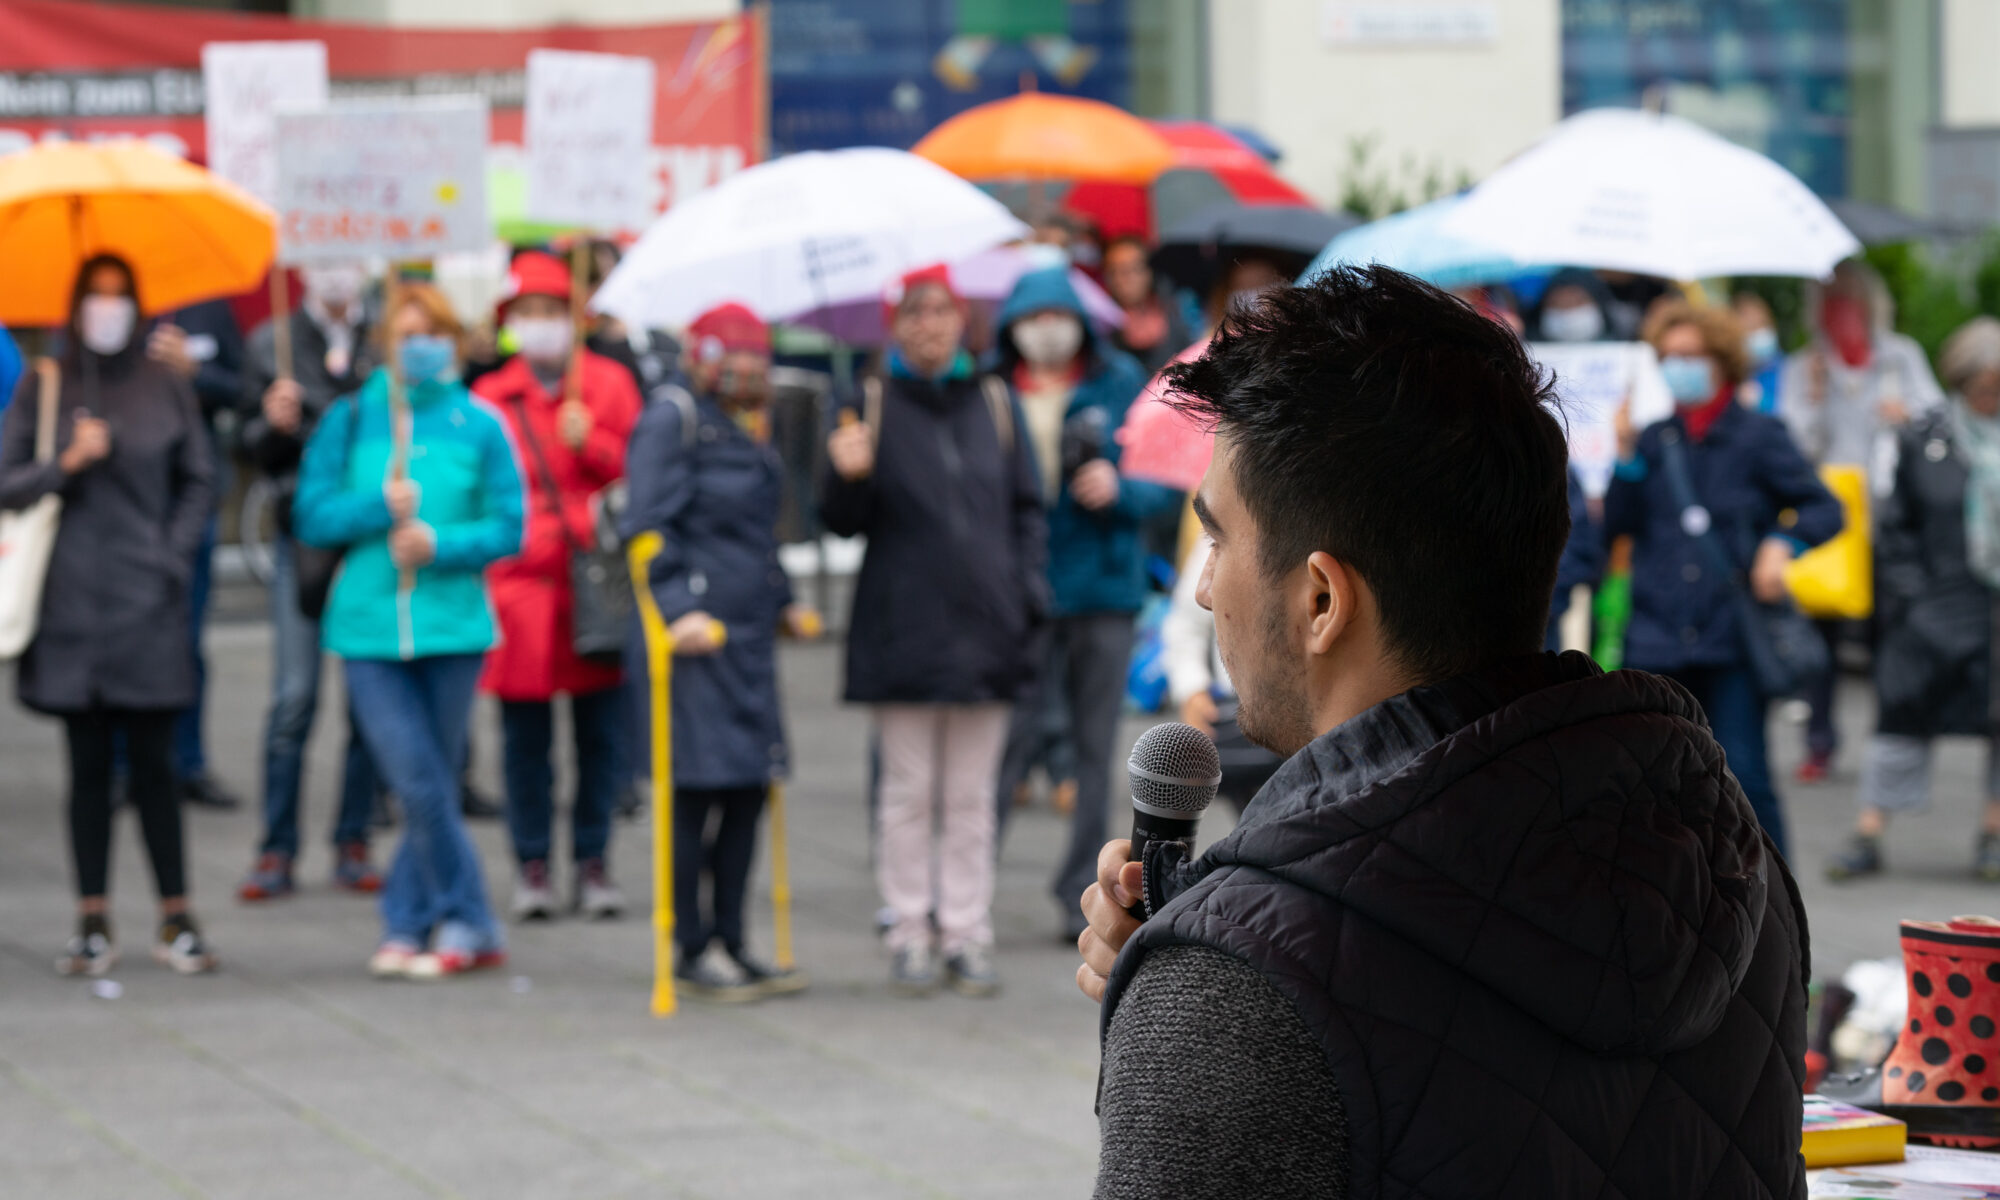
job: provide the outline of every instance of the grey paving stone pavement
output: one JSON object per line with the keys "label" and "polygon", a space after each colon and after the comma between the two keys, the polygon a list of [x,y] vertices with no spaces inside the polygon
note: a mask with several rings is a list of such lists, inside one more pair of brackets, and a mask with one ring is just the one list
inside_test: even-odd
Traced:
{"label": "grey paving stone pavement", "polygon": [[[58,727],[11,706],[0,713],[0,1197],[98,1198],[704,1197],[1087,1197],[1094,1169],[1095,1009],[1073,989],[1074,951],[1061,943],[1048,881],[1067,825],[1044,807],[1016,814],[1003,855],[996,918],[1004,992],[994,1000],[893,998],[876,938],[867,831],[865,714],[838,705],[839,647],[790,647],[783,662],[798,773],[789,801],[799,960],[814,982],[807,995],[730,1010],[688,1003],[669,1021],[649,1016],[648,841],[643,823],[618,827],[614,865],[637,910],[620,922],[516,928],[507,970],[430,987],[372,982],[362,968],[378,932],[373,903],[331,890],[326,836],[338,769],[337,721],[325,722],[312,747],[300,896],[258,908],[237,904],[232,889],[251,858],[259,822],[254,811],[187,814],[196,906],[225,963],[213,978],[179,979],[144,960],[152,890],[133,821],[122,816],[114,858],[114,913],[126,952],[111,999],[50,969],[72,922]],[[1858,957],[1894,954],[1896,918],[2000,910],[2000,896],[1968,879],[1984,752],[1972,742],[1949,743],[1940,763],[1937,811],[1891,830],[1889,878],[1835,889],[1817,871],[1851,819],[1854,766],[1871,714],[1858,679],[1842,695],[1849,748],[1831,784],[1786,790],[1820,975]],[[231,785],[254,795],[269,667],[267,629],[248,623],[219,625],[211,635],[210,757]],[[495,900],[505,903],[508,861],[503,828],[475,825]],[[478,778],[497,793],[498,723],[482,704],[476,744]],[[759,857],[756,949],[771,953],[767,857]],[[1779,771],[1796,765],[1800,730],[1778,718],[1771,729]],[[336,670],[322,712],[338,713]]]}

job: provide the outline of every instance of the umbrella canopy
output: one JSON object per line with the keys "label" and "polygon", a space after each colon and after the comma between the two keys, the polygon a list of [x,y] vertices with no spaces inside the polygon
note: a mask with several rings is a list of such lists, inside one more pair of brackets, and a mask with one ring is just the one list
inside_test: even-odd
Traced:
{"label": "umbrella canopy", "polygon": [[211,173],[137,140],[126,139],[100,143],[46,143],[0,158],[0,264],[4,264],[6,284],[0,288],[0,325],[53,326],[66,322],[76,269],[91,256],[114,253],[132,265],[141,309],[149,315],[253,289],[263,280],[276,254],[276,215],[251,194]]}
{"label": "umbrella canopy", "polygon": [[[1213,456],[1214,431],[1166,403],[1167,388],[1163,375],[1156,375],[1128,410],[1127,417],[1116,436],[1121,447],[1120,472],[1127,477],[1158,483],[1185,492],[1197,491]],[[1186,347],[1172,361],[1179,364],[1199,357],[1208,346],[1205,340]]]}
{"label": "umbrella canopy", "polygon": [[1380,264],[1413,274],[1446,289],[1466,284],[1505,279],[1532,269],[1485,241],[1453,235],[1444,227],[1463,202],[1463,196],[1450,196],[1350,229],[1329,241],[1302,276],[1308,278],[1334,266]]}
{"label": "umbrella canopy", "polygon": [[1149,237],[1155,229],[1170,229],[1208,208],[1231,202],[1312,207],[1312,200],[1274,172],[1266,159],[1232,133],[1214,124],[1189,120],[1148,121],[1172,148],[1173,163],[1148,185],[1097,181],[1077,183],[1062,200],[1063,209],[1089,218],[1106,237],[1132,233]]}
{"label": "umbrella canopy", "polygon": [[1153,262],[1158,271],[1191,288],[1204,289],[1232,254],[1256,252],[1272,259],[1287,274],[1295,278],[1330,240],[1356,224],[1356,219],[1346,214],[1331,215],[1312,208],[1290,206],[1226,204],[1208,210],[1164,232]]}
{"label": "umbrella canopy", "polygon": [[650,227],[607,279],[593,304],[635,328],[678,327],[720,302],[741,301],[770,322],[857,300],[875,301],[888,282],[917,267],[964,258],[1030,232],[1004,206],[949,172],[914,155],[881,147],[797,154],[747,169],[677,205]]}
{"label": "umbrella canopy", "polygon": [[1562,263],[1684,280],[1737,275],[1824,277],[1838,261],[1859,252],[1860,243],[1801,181],[1769,158],[1732,143],[1678,116],[1602,108],[1571,116],[1473,190],[1443,226],[1446,233],[1489,244],[1522,261]]}
{"label": "umbrella canopy", "polygon": [[[1022,275],[1066,261],[1055,251],[1053,263],[1047,246],[1003,245],[949,265],[952,286],[975,310],[976,320],[989,324]],[[798,315],[793,323],[816,328],[850,345],[879,346],[887,339],[879,295]],[[1124,322],[1124,312],[1096,281],[1080,269],[1069,267],[1068,277],[1094,324],[1101,330],[1119,328]]]}
{"label": "umbrella canopy", "polygon": [[974,107],[940,124],[914,146],[912,151],[969,180],[1024,179],[1100,180],[1145,185],[1174,163],[1174,148],[1150,124],[1112,105],[1077,97],[1030,92]]}
{"label": "umbrella canopy", "polygon": [[1891,207],[1850,199],[1834,199],[1827,202],[1829,209],[1864,245],[1889,244],[1922,240],[1938,236],[1944,231],[1934,223]]}

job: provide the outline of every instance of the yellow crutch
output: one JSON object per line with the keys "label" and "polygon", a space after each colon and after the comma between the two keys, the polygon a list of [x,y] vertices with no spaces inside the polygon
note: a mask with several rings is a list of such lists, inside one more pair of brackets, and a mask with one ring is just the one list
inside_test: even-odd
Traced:
{"label": "yellow crutch", "polygon": [[[650,588],[650,563],[663,550],[664,540],[657,531],[647,531],[630,540],[627,553],[644,635],[650,691],[651,776],[654,871],[654,987],[650,1011],[657,1017],[671,1016],[677,1007],[672,971],[675,918],[673,904],[671,732],[671,666],[675,642]],[[719,647],[726,639],[726,629],[719,620],[711,623],[710,637]]]}
{"label": "yellow crutch", "polygon": [[655,1017],[672,1016],[677,1006],[672,974],[674,918],[673,904],[672,811],[670,680],[673,639],[650,588],[650,563],[664,548],[661,534],[649,530],[632,539],[628,547],[628,558],[644,636],[650,697],[651,786],[654,870],[654,984],[650,1009]]}

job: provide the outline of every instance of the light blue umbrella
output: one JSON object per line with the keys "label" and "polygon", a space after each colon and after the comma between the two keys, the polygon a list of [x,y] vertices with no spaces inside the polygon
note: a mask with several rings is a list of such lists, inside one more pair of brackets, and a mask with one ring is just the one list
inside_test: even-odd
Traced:
{"label": "light blue umbrella", "polygon": [[1446,288],[1502,280],[1537,269],[1535,265],[1522,263],[1486,245],[1441,232],[1446,219],[1463,201],[1463,196],[1454,194],[1352,229],[1333,238],[1306,269],[1302,282],[1337,264],[1364,265],[1375,263],[1399,269]]}

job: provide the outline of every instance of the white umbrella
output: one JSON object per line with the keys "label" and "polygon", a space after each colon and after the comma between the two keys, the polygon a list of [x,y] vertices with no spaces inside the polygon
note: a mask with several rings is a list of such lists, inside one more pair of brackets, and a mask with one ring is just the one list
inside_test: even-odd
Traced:
{"label": "white umbrella", "polygon": [[1572,115],[1474,189],[1443,224],[1444,234],[1485,243],[1522,262],[1561,263],[1686,280],[1729,275],[1826,276],[1837,262],[1860,251],[1859,242],[1800,180],[1767,157],[1723,139],[1682,118],[1621,109],[1599,109]]}
{"label": "white umbrella", "polygon": [[635,328],[680,327],[719,302],[740,301],[771,322],[814,310],[878,296],[888,282],[915,268],[966,257],[1029,234],[1029,228],[981,190],[927,160],[885,147],[802,153],[751,167],[675,206],[648,229],[608,278],[593,305]]}

